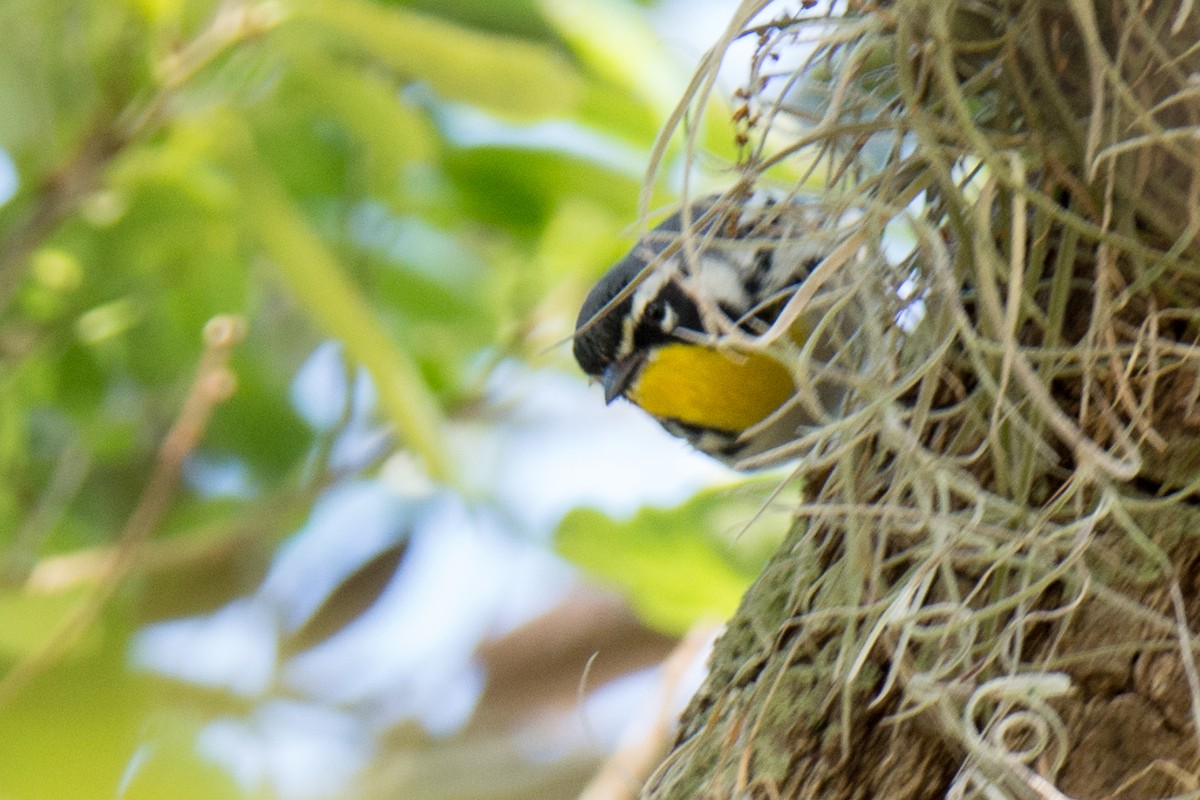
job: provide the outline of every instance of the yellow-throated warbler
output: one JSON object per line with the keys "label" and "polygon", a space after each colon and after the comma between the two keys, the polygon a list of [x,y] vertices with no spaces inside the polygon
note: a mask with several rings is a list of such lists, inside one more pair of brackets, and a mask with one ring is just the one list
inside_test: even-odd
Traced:
{"label": "yellow-throated warbler", "polygon": [[[820,235],[817,207],[802,202],[741,204],[709,197],[672,216],[652,230],[592,288],[579,312],[574,339],[574,356],[586,373],[603,384],[607,403],[623,396],[651,414],[668,430],[708,454],[732,464],[769,452],[794,439],[800,429],[833,412],[843,393],[829,380],[817,381],[804,392],[796,370],[800,351],[819,321],[814,315],[829,310],[817,302],[786,323],[782,337],[772,326],[816,265],[831,251],[830,235]],[[811,342],[807,351],[819,361],[839,345],[827,332],[823,342]],[[776,335],[772,347],[758,347],[768,329]]]}

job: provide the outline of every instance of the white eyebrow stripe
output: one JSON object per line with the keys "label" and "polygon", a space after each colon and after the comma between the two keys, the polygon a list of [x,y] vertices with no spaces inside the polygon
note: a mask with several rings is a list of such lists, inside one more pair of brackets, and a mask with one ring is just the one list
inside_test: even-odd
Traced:
{"label": "white eyebrow stripe", "polygon": [[631,297],[631,312],[622,320],[622,336],[617,355],[619,360],[628,356],[633,351],[635,330],[644,313],[646,306],[658,296],[662,289],[672,278],[675,270],[669,263],[665,263],[648,275],[637,287]]}
{"label": "white eyebrow stripe", "polygon": [[670,268],[668,264],[664,264],[651,273],[636,289],[632,297],[631,317],[638,319],[643,315],[646,307],[651,302],[660,294],[663,288],[670,280],[673,275],[674,270]]}

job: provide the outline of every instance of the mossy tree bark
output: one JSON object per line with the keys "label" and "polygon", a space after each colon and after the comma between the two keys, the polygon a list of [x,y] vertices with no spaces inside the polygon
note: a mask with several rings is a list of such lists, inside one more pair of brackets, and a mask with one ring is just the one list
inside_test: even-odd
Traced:
{"label": "mossy tree bark", "polygon": [[[646,790],[646,797],[667,800],[731,798],[941,798],[970,770],[967,797],[989,785],[1003,787],[1005,797],[1052,798],[1048,785],[1070,798],[1168,797],[1195,791],[1198,762],[1191,687],[1179,646],[1179,634],[1162,623],[1176,617],[1171,585],[1160,576],[1127,576],[1128,584],[1110,584],[1099,594],[1072,587],[1080,601],[1054,636],[1031,629],[1026,658],[1054,658],[1072,689],[1050,703],[1060,725],[1057,753],[1041,752],[1031,765],[992,752],[993,760],[973,759],[954,732],[963,724],[944,715],[959,715],[976,685],[967,684],[916,710],[907,701],[904,675],[889,683],[888,674],[906,672],[893,661],[893,637],[885,634],[848,681],[843,643],[856,635],[837,598],[824,594],[811,598],[808,610],[796,603],[814,579],[821,552],[798,529],[749,592],[717,646],[708,679],[688,709],[676,746]],[[1147,525],[1177,544],[1173,556],[1185,601],[1184,622],[1192,632],[1200,628],[1200,538],[1200,509],[1185,508],[1148,516]],[[1039,716],[1015,724],[1007,734],[1008,757],[1026,748],[1037,753]],[[1062,587],[1053,587],[1054,603],[1061,602]],[[1051,772],[1044,785],[1031,776]]]}
{"label": "mossy tree bark", "polygon": [[[901,1],[851,6],[844,20],[814,23],[761,2],[739,23],[760,37],[756,70],[822,24],[817,52],[773,95],[767,71],[755,71],[740,114],[752,182],[777,161],[810,151],[828,189],[820,201],[835,216],[850,207],[862,250],[821,293],[840,292],[829,312],[867,315],[834,360],[853,380],[845,413],[814,441],[794,530],[751,590],[715,649],[708,680],[687,711],[676,746],[643,791],[651,800],[978,797],[1166,798],[1200,790],[1200,480],[1200,149],[1194,145],[1200,125],[1200,13],[1188,3],[1090,2],[966,3]],[[899,260],[869,245],[902,219],[916,244]],[[802,137],[772,150],[767,132],[789,115],[809,122]]]}

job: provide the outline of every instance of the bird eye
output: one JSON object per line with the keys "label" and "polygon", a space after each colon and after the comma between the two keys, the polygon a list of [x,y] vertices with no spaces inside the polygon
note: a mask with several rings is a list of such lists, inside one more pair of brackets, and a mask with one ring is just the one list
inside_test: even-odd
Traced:
{"label": "bird eye", "polygon": [[665,301],[661,299],[655,299],[648,304],[644,311],[644,318],[649,321],[661,326],[665,323],[668,317],[668,307]]}

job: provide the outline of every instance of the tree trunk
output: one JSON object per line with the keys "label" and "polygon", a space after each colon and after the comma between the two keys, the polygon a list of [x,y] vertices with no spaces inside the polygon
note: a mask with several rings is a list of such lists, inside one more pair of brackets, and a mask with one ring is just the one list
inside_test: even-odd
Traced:
{"label": "tree trunk", "polygon": [[[829,312],[865,315],[831,365],[852,377],[843,416],[810,437],[794,530],[751,590],[716,647],[707,681],[688,709],[675,747],[643,792],[652,800],[983,797],[1162,798],[1200,791],[1200,638],[1200,471],[1200,171],[1199,12],[1189,3],[1091,2],[850,2],[846,17],[826,25],[765,1],[733,26],[757,34],[759,50],[737,119],[746,147],[742,171],[759,183],[773,163],[801,160],[824,180],[831,218],[851,208],[861,250],[820,293],[839,292]],[[913,248],[900,258],[885,255],[881,233],[900,219],[912,232]],[[795,54],[817,32],[822,41],[795,73],[773,74]],[[784,119],[807,123],[782,144]]]}
{"label": "tree trunk", "polygon": [[[1027,626],[1024,660],[1053,662],[1069,685],[1054,686],[1052,673],[1009,686],[964,678],[942,696],[929,696],[932,687],[914,686],[915,668],[896,660],[896,634],[886,630],[861,664],[851,664],[844,643],[862,638],[844,604],[822,592],[806,610],[796,604],[818,577],[822,550],[797,529],[751,589],[715,650],[708,679],[689,707],[676,746],[647,789],[646,797],[674,800],[720,798],[937,798],[956,784],[970,797],[995,784],[1009,797],[1045,798],[1049,784],[1070,798],[1166,797],[1196,791],[1197,750],[1192,689],[1181,657],[1172,588],[1161,576],[1126,574],[1124,584],[1107,584],[1102,592],[1068,579],[1046,591],[1055,611]],[[1172,559],[1180,576],[1186,624],[1195,631],[1200,610],[1196,583],[1200,513],[1190,508],[1157,515],[1159,537],[1178,543]],[[1007,699],[1003,736],[972,752],[960,740],[965,727],[979,737],[983,717],[963,719],[964,710],[973,699],[989,704]],[[938,637],[930,645],[952,656],[963,644]],[[986,648],[988,632],[980,631],[974,645]],[[1032,763],[1022,763],[1019,752],[1036,752]]]}

